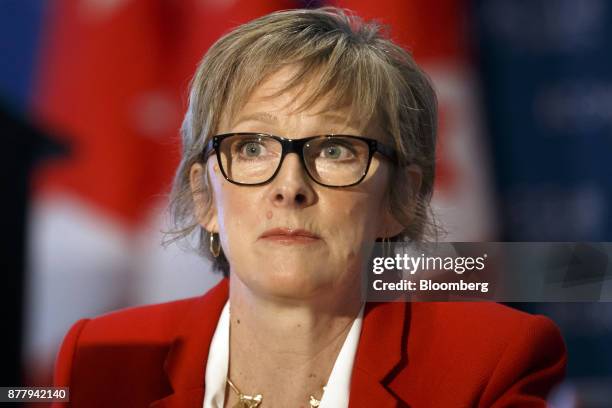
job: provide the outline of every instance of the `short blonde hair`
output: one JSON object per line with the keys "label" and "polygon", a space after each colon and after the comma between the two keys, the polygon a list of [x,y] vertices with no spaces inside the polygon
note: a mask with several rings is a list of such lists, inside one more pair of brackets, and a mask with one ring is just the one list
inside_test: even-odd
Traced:
{"label": "short blonde hair", "polygon": [[[416,64],[410,54],[390,40],[386,31],[375,22],[365,22],[347,10],[330,7],[315,9],[299,9],[275,12],[239,26],[218,40],[208,51],[199,65],[191,84],[188,108],[181,129],[183,146],[182,158],[176,174],[171,195],[171,213],[175,226],[167,242],[188,236],[199,228],[198,251],[213,261],[213,267],[228,276],[230,264],[222,253],[215,259],[208,249],[209,233],[199,226],[190,185],[190,168],[200,160],[202,151],[218,127],[223,113],[231,116],[241,108],[246,99],[263,80],[283,67],[291,65],[298,68],[280,93],[308,82],[308,96],[303,104],[305,109],[324,96],[330,96],[331,109],[349,105],[351,117],[369,120],[373,118],[393,142],[398,152],[399,164],[394,167],[388,192],[391,213],[405,228],[393,241],[421,241],[435,233],[436,227],[431,214],[430,203],[433,190],[437,125],[437,103],[435,93],[426,75]],[[410,192],[406,172],[400,171],[407,163],[419,165],[422,173],[422,182],[418,192]],[[199,207],[207,211],[213,203],[207,178],[203,176]]]}

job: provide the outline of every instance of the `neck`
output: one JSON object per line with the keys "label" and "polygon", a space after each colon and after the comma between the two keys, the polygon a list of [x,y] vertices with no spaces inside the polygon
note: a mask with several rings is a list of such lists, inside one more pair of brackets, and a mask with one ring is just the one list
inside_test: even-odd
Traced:
{"label": "neck", "polygon": [[268,407],[271,400],[275,402],[274,406],[293,406],[297,403],[303,405],[311,393],[320,398],[322,386],[326,384],[338,354],[361,306],[358,287],[349,289],[346,294],[322,294],[316,298],[297,301],[258,296],[249,289],[234,275],[230,280],[230,303],[231,307],[229,376],[244,394],[263,393]]}

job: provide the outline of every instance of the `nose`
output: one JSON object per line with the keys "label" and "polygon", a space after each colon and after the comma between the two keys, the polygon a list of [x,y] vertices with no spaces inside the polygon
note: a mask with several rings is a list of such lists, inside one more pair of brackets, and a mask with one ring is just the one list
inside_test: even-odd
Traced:
{"label": "nose", "polygon": [[312,183],[304,168],[298,155],[294,153],[291,153],[286,155],[277,174],[270,185],[269,198],[274,206],[278,207],[295,208],[303,208],[314,204],[316,198],[316,194],[313,188]]}

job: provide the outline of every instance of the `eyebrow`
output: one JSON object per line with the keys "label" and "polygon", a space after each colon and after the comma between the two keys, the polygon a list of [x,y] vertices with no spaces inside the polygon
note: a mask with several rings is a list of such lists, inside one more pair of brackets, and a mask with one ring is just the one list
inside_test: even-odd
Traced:
{"label": "eyebrow", "polygon": [[[236,121],[232,124],[232,128],[241,123],[251,121],[255,121],[267,124],[273,125],[277,125],[279,121],[278,117],[268,112],[256,112],[248,114],[239,116]],[[319,115],[324,119],[330,122],[335,125],[339,124],[352,126],[353,127],[358,128],[355,124],[349,123],[348,119],[344,116],[334,113],[330,112],[326,112]]]}

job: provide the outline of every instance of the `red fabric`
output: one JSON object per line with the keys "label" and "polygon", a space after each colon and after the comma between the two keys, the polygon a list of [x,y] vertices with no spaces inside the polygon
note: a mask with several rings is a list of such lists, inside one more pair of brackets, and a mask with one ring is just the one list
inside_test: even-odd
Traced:
{"label": "red fabric", "polygon": [[[494,303],[368,303],[366,309],[351,382],[350,407],[537,407],[544,407],[546,393],[563,378],[567,358],[564,343],[555,325],[545,317],[529,315]],[[205,365],[209,347],[219,316],[228,296],[227,279],[201,297],[157,305],[134,308],[77,322],[69,332],[57,357],[55,386],[70,386],[71,407],[201,407],[203,402]]]}

